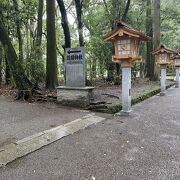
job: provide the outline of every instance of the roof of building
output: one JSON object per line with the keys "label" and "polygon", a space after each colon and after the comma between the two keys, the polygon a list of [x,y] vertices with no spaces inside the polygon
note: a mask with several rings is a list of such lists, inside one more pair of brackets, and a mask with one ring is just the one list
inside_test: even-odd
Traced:
{"label": "roof of building", "polygon": [[158,47],[159,48],[152,53],[155,54],[155,55],[160,53],[165,52],[171,54],[177,53],[175,51],[171,49],[166,47],[166,46],[162,44]]}
{"label": "roof of building", "polygon": [[173,60],[178,59],[180,59],[180,53],[176,53],[172,58]]}
{"label": "roof of building", "polygon": [[116,36],[120,34],[125,34],[135,38],[140,39],[146,41],[150,40],[152,38],[146,35],[146,34],[132,28],[132,27],[121,21],[120,20],[117,24],[117,27],[115,29],[108,33],[104,36],[103,37],[104,40],[106,41],[111,40]]}

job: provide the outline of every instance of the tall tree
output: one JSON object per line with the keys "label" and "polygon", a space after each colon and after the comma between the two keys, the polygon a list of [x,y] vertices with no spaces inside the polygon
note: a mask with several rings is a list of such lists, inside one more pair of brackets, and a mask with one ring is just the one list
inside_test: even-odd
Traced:
{"label": "tall tree", "polygon": [[64,3],[64,1],[62,0],[57,0],[58,4],[61,14],[61,24],[63,29],[64,35],[65,43],[63,48],[65,49],[66,48],[70,48],[71,46],[71,39],[70,32],[69,28],[66,9]]}
{"label": "tall tree", "polygon": [[2,69],[3,55],[3,49],[1,43],[0,44],[0,86],[2,83]]}
{"label": "tall tree", "polygon": [[19,60],[22,61],[23,61],[23,40],[21,30],[21,22],[19,12],[19,7],[18,2],[17,0],[13,0],[14,7],[16,12],[16,25],[17,33],[19,48]]}
{"label": "tall tree", "polygon": [[159,46],[160,42],[160,30],[161,32],[160,28],[161,30],[160,25],[161,27],[160,20],[160,0],[154,0],[154,49],[155,49]]}
{"label": "tall tree", "polygon": [[55,1],[53,0],[46,0],[47,19],[46,24],[47,22],[47,54],[46,71],[46,88],[51,89],[55,89],[55,88],[57,85],[57,61],[56,44],[56,39],[55,22]]}
{"label": "tall tree", "polygon": [[10,85],[11,81],[11,76],[10,69],[8,61],[7,56],[8,55],[4,54],[5,64],[5,83],[6,85]]}
{"label": "tall tree", "polygon": [[42,19],[43,15],[43,10],[44,0],[39,0],[38,9],[38,15],[37,30],[36,34],[35,47],[35,56],[36,60],[41,60],[42,56],[41,48],[42,38],[42,29],[43,23]]}
{"label": "tall tree", "polygon": [[124,13],[122,17],[122,21],[126,21],[126,20],[130,6],[131,2],[131,0],[127,0],[126,5],[126,7]]}
{"label": "tall tree", "polygon": [[82,10],[82,6],[83,0],[75,0],[76,13],[77,19],[78,30],[79,38],[79,44],[80,46],[84,46],[83,30],[83,28],[82,15],[83,11]]}
{"label": "tall tree", "polygon": [[[154,76],[154,58],[152,57],[152,53],[151,53],[153,50],[153,41],[148,41],[146,45],[147,45],[146,63],[147,74],[146,76],[152,80]],[[152,0],[146,0],[146,33],[148,36],[153,37],[153,25],[152,8]]]}
{"label": "tall tree", "polygon": [[[160,0],[154,0],[154,50],[158,48],[157,47],[160,45],[161,35],[161,26],[160,19],[161,21],[160,12]],[[154,71],[154,75],[153,80],[158,80],[159,76],[159,71],[157,67],[155,67]]]}
{"label": "tall tree", "polygon": [[17,55],[14,49],[10,39],[7,33],[7,31],[1,19],[0,20],[0,40],[2,44],[6,54],[9,66],[14,79],[16,85],[18,89],[23,90],[27,89],[32,87],[32,85],[30,81],[28,79],[25,74],[21,63],[17,61],[18,59]]}

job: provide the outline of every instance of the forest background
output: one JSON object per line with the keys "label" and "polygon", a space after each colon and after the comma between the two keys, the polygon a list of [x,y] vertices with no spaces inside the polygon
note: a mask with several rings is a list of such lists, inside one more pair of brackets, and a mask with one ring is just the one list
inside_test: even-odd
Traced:
{"label": "forest background", "polygon": [[[150,53],[162,43],[178,52],[180,49],[180,0],[86,0],[4,0],[0,0],[0,85],[11,85],[15,86],[19,89],[26,89],[36,87],[41,83],[48,89],[55,89],[57,85],[64,83],[64,52],[65,48],[74,47],[85,46],[86,52],[87,83],[98,79],[102,79],[117,84],[121,84],[121,69],[119,65],[112,63],[111,59],[113,52],[113,47],[111,42],[104,42],[102,38],[105,34],[115,28],[118,21],[122,20],[136,29],[143,32],[152,37],[152,40],[141,45],[140,53],[143,57],[143,62],[133,67],[132,72],[134,79],[139,71],[141,76],[149,78],[151,80],[158,80],[156,70],[155,57]],[[174,72],[173,68],[169,68],[169,73]]]}

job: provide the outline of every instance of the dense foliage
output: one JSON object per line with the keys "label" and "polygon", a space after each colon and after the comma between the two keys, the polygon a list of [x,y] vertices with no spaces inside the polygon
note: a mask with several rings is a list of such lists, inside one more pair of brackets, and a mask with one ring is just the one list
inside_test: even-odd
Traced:
{"label": "dense foliage", "polygon": [[[112,64],[111,59],[113,52],[113,48],[111,43],[103,42],[102,37],[107,32],[112,30],[116,25],[117,21],[122,20],[129,24],[140,31],[147,32],[147,18],[154,18],[154,11],[153,0],[70,0],[59,1],[59,5],[56,0],[54,11],[55,17],[55,27],[56,41],[54,41],[57,53],[57,66],[58,70],[56,75],[59,81],[64,80],[64,50],[67,46],[68,39],[67,35],[68,31],[70,35],[70,41],[71,47],[76,47],[84,44],[86,48],[87,78],[91,80],[98,78],[105,78],[114,81],[113,77],[121,77],[121,73],[118,65]],[[49,76],[45,70],[49,66],[46,62],[48,56],[46,51],[48,35],[46,22],[47,14],[47,5],[45,0],[33,0],[29,1],[23,0],[0,0],[0,17],[17,55],[18,59],[17,59],[24,68],[24,72],[33,85],[36,85],[40,82],[45,82],[48,78],[45,76]],[[161,0],[161,27],[159,27],[161,31],[161,42],[171,48],[180,52],[180,5],[179,0]],[[6,53],[6,48],[0,44],[0,83],[10,83],[6,79],[11,79],[12,72],[9,72],[9,68],[8,57]],[[144,43],[141,48],[141,53],[144,57],[143,63],[134,67],[134,71],[140,70],[142,74],[147,75],[147,68],[153,68],[146,62],[147,56],[147,49]],[[151,13],[147,15],[147,9],[149,9]],[[68,19],[66,23],[66,15]],[[153,28],[153,26],[149,26],[149,28]],[[64,5],[65,9],[62,9]],[[54,88],[53,86],[48,88]]]}

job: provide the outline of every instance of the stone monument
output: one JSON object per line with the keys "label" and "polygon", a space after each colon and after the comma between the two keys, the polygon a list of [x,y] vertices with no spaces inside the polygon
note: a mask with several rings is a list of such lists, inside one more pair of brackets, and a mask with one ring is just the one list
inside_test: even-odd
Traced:
{"label": "stone monument", "polygon": [[86,77],[85,52],[84,47],[79,47],[77,48],[66,48],[65,53],[65,86],[61,86],[57,87],[57,100],[60,104],[65,105],[80,107],[85,107],[89,105],[91,100],[93,99],[93,92],[94,87],[90,87],[86,86]]}

